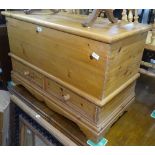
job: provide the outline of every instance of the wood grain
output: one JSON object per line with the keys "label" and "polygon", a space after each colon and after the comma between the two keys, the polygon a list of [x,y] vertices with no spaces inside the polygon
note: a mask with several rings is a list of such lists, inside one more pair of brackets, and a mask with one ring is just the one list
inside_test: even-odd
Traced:
{"label": "wood grain", "polygon": [[[107,96],[137,73],[140,65],[140,60],[142,56],[142,53],[146,36],[147,33],[142,33],[129,37],[114,44],[110,45],[103,43],[90,40],[76,36],[54,30],[48,28],[44,28],[43,32],[39,33],[39,34],[35,32],[36,25],[13,19],[9,19],[8,28],[9,37],[11,52],[15,55],[21,58],[31,64],[41,69],[67,83],[68,83],[94,97],[101,99],[105,98]],[[101,57],[98,62],[90,57],[93,52],[94,52]],[[79,73],[81,78],[79,78]]]}
{"label": "wood grain", "polygon": [[114,24],[108,23],[107,25],[107,20],[106,20],[100,24],[97,24],[93,27],[91,29],[82,27],[81,24],[82,21],[88,17],[86,16],[72,15],[66,14],[54,15],[47,15],[43,16],[35,15],[26,15],[20,11],[21,12],[13,12],[5,11],[7,12],[2,12],[2,14],[8,17],[9,17],[21,20],[43,26],[62,31],[80,36],[89,38],[91,39],[105,42],[110,43],[120,40],[133,35],[133,34],[137,34],[140,32],[145,32],[151,29],[151,26],[138,23],[127,23],[129,22],[123,23]]}
{"label": "wood grain", "polygon": [[[50,74],[68,83],[70,83],[74,86],[88,93],[89,94],[98,98],[102,98],[101,97],[103,89],[104,72],[106,65],[106,53],[109,49],[109,45],[94,41],[84,38],[62,32],[54,30],[47,28],[43,28],[43,32],[38,34],[35,30],[37,26],[32,24],[12,19],[10,19],[8,25],[8,30],[11,52],[17,56],[38,67]],[[99,61],[94,60],[89,57],[94,52],[100,56]],[[82,78],[82,81],[79,77],[79,73]]]}
{"label": "wood grain", "polygon": [[98,19],[96,24],[90,29],[81,27],[80,23],[86,16],[75,15],[77,16],[63,14],[51,15],[44,15],[40,16],[36,15],[27,15],[17,12],[3,12],[3,14],[7,16],[7,24],[11,51],[10,55],[13,63],[12,80],[18,85],[22,85],[27,89],[39,100],[55,111],[76,123],[88,138],[94,140],[95,142],[99,141],[109,128],[123,113],[133,101],[135,97],[134,89],[136,80],[139,76],[139,68],[147,32],[151,27],[137,23],[118,22],[117,24],[109,24],[107,20],[102,21]]}
{"label": "wood grain", "polygon": [[[99,141],[102,136],[106,133],[108,128],[112,125],[128,106],[129,105],[133,102],[134,94],[129,91],[127,94],[129,100],[125,100],[125,101],[121,103],[119,108],[114,106],[109,112],[109,115],[103,120],[102,121],[98,120],[97,122],[93,122],[89,120],[79,111],[80,112],[75,111],[78,109],[74,109],[68,108],[66,104],[55,97],[50,95],[50,96],[45,92],[39,88],[38,88],[31,83],[27,80],[27,81],[21,77],[17,74],[13,73],[12,77],[14,82],[18,85],[21,84],[27,89],[36,97],[40,100],[47,104],[47,106],[69,119],[76,123],[84,133],[87,137],[97,142],[98,141]],[[101,111],[96,111],[97,113],[95,114],[99,115],[100,114],[99,112]],[[118,99],[116,97],[116,102],[118,102],[120,103]],[[119,97],[124,97],[124,93]],[[112,101],[115,102],[115,99]],[[104,113],[106,110],[105,108]],[[108,105],[111,106],[111,104]],[[98,122],[100,121],[101,123]]]}

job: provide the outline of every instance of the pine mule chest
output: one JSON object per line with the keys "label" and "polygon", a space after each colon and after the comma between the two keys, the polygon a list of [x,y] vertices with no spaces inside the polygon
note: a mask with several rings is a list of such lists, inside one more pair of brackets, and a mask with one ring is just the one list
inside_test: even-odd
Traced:
{"label": "pine mule chest", "polygon": [[1,13],[6,16],[8,33],[11,53],[10,54],[13,66],[12,77],[13,82],[18,85],[21,84],[40,100],[47,104],[51,109],[61,114],[76,123],[88,138],[96,142],[104,135],[107,130],[134,100],[135,94],[134,90],[136,80],[139,76],[138,72],[142,55],[147,32],[150,28],[149,26],[137,23],[129,23],[119,22],[115,24],[110,23],[107,19],[100,19],[90,28],[82,27],[81,22],[87,17],[80,15],[69,15],[60,13],[51,15],[27,15],[22,12],[7,11]]}

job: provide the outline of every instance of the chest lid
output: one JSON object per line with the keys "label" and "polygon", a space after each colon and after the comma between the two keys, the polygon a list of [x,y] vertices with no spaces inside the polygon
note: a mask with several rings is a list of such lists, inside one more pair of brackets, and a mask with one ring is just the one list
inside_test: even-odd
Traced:
{"label": "chest lid", "polygon": [[101,18],[98,18],[97,22],[90,28],[84,27],[80,24],[88,17],[84,15],[75,15],[59,12],[61,13],[53,14],[47,14],[49,15],[44,14],[40,15],[36,14],[31,14],[27,15],[22,11],[5,11],[1,13],[8,17],[14,18],[17,19],[47,27],[61,31],[84,37],[103,42],[107,43],[111,43],[120,40],[138,33],[142,33],[148,31],[151,27],[148,25],[138,23],[134,23],[124,22],[118,21],[118,23],[113,24],[109,22],[109,20]]}

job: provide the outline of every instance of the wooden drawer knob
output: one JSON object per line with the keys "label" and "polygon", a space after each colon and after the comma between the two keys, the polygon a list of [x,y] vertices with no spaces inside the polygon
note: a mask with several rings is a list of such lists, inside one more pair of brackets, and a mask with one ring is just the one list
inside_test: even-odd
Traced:
{"label": "wooden drawer knob", "polygon": [[29,71],[25,71],[24,74],[26,76],[27,76],[31,73]]}
{"label": "wooden drawer knob", "polygon": [[64,95],[63,98],[66,102],[67,101],[70,99],[70,95],[68,94],[66,95]]}

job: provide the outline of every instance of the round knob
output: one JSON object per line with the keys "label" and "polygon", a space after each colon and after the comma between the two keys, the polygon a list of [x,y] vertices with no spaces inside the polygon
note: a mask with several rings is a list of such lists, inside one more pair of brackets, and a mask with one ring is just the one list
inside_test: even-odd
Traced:
{"label": "round knob", "polygon": [[66,102],[67,101],[70,99],[70,95],[68,94],[66,95],[64,95],[63,98]]}
{"label": "round knob", "polygon": [[27,76],[31,73],[29,71],[25,71],[24,74],[26,76]]}

